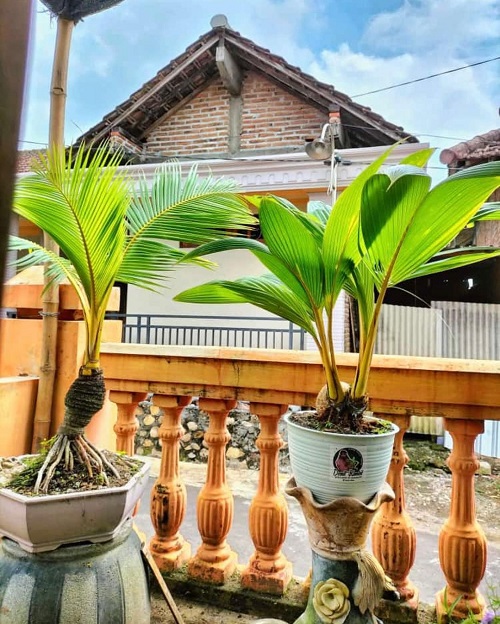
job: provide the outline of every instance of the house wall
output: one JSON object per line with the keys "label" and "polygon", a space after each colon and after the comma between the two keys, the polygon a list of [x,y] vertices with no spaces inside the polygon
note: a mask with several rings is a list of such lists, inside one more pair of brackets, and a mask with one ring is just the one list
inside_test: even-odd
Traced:
{"label": "house wall", "polygon": [[318,136],[324,123],[328,121],[327,116],[321,111],[307,104],[257,73],[249,72],[245,78],[242,91],[243,107],[242,120],[241,149],[263,149],[289,147],[303,147],[305,139]]}
{"label": "house wall", "polygon": [[[327,119],[325,114],[282,89],[256,72],[247,72],[244,76],[241,97],[241,118],[240,150],[247,150],[282,148],[297,148],[303,146],[305,137],[317,137]],[[224,153],[229,151],[230,115],[230,105],[231,97],[219,77],[173,115],[169,116],[146,137],[145,154],[180,155],[203,153]]]}
{"label": "house wall", "polygon": [[147,136],[145,150],[146,154],[159,154],[173,156],[200,153],[214,153],[227,151],[229,119],[229,102],[230,96],[219,78],[186,104],[176,113],[169,117]]}
{"label": "house wall", "polygon": [[244,250],[236,250],[213,255],[208,258],[218,265],[213,271],[194,265],[179,266],[177,270],[167,276],[167,288],[161,293],[157,293],[130,286],[128,292],[127,314],[168,314],[210,316],[216,315],[235,316],[267,316],[266,312],[248,304],[212,305],[191,304],[172,301],[174,296],[185,289],[216,279],[226,279],[230,280],[251,275],[258,275],[269,272],[250,252]]}

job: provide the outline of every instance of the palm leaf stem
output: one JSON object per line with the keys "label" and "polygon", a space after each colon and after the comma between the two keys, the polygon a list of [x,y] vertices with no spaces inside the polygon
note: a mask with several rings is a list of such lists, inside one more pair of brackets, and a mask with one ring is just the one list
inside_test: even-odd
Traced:
{"label": "palm leaf stem", "polygon": [[366,393],[368,380],[374,349],[378,326],[379,319],[383,303],[389,284],[391,273],[397,257],[397,252],[392,260],[391,264],[382,284],[377,299],[363,349],[362,350],[360,341],[359,361],[352,389],[352,398],[357,399],[363,397]]}
{"label": "palm leaf stem", "polygon": [[328,349],[328,339],[325,333],[325,329],[322,316],[321,311],[314,307],[313,306],[314,318],[318,333],[318,340],[317,342],[326,377],[329,397],[336,401],[342,400],[344,393],[336,369],[334,362],[334,353]]}
{"label": "palm leaf stem", "polygon": [[[329,301],[328,306],[325,308],[327,316],[327,329],[326,333],[327,343],[329,354],[329,358],[331,365],[334,377],[337,369],[335,359],[335,349],[333,337],[334,309],[333,301]],[[342,387],[340,382],[340,378],[338,378],[335,384],[335,388],[338,398],[339,387],[341,390],[341,400],[343,397],[343,392]]]}

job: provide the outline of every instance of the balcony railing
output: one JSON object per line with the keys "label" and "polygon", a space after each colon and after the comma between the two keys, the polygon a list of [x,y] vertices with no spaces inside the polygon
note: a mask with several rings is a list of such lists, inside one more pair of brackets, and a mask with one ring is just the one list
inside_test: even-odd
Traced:
{"label": "balcony railing", "polygon": [[123,321],[122,341],[126,343],[141,344],[234,347],[277,349],[293,349],[304,350],[306,342],[304,330],[290,322],[285,321],[278,317],[264,316],[241,316],[233,317],[212,315],[208,316],[186,315],[174,315],[128,314],[108,313],[107,318]]}
{"label": "balcony railing", "polygon": [[[292,567],[281,552],[287,530],[288,514],[286,501],[278,485],[278,453],[282,443],[277,424],[288,405],[311,405],[324,380],[317,354],[308,352],[192,347],[164,347],[123,344],[104,344],[102,359],[111,399],[118,407],[118,418],[115,427],[119,449],[131,453],[137,428],[135,410],[137,403],[149,393],[155,393],[155,403],[163,409],[164,415],[159,435],[162,441],[162,457],[160,474],[153,488],[150,517],[156,533],[149,546],[162,571],[173,571],[186,563],[189,577],[209,583],[224,584],[235,570],[236,556],[226,539],[232,523],[234,503],[232,493],[226,482],[225,449],[229,439],[226,426],[226,416],[237,400],[249,400],[251,411],[260,418],[261,431],[257,444],[261,454],[259,481],[249,512],[249,523],[254,552],[241,575],[241,586],[260,592],[283,594],[292,576]],[[394,502],[386,505],[374,523],[372,534],[373,550],[389,577],[393,579],[404,599],[415,602],[416,590],[410,579],[416,548],[415,530],[405,507],[403,468],[407,462],[403,439],[412,415],[440,415],[455,442],[449,463],[452,474],[452,497],[449,516],[442,528],[439,539],[439,556],[446,583],[436,602],[438,616],[444,615],[450,604],[455,604],[453,616],[463,618],[472,613],[479,617],[485,604],[478,590],[486,565],[486,541],[475,515],[474,473],[478,465],[474,452],[474,440],[483,429],[483,420],[500,420],[500,363],[496,362],[389,356],[375,356],[369,390],[371,408],[379,415],[392,420],[401,428],[395,442],[388,480],[396,495]],[[186,510],[186,492],[179,469],[179,440],[182,434],[181,412],[193,396],[199,397],[199,406],[209,414],[210,422],[205,438],[209,451],[205,483],[198,497],[197,516],[201,545],[195,554],[180,533]],[[356,355],[345,354],[338,356],[342,377],[348,380],[353,377]]]}

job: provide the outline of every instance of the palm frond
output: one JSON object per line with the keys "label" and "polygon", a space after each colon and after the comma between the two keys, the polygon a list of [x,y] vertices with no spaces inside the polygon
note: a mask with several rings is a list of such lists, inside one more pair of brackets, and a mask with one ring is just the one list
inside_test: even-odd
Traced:
{"label": "palm frond", "polygon": [[470,221],[470,225],[478,221],[497,220],[500,220],[500,202],[488,202],[484,204],[472,218]]}
{"label": "palm frond", "polygon": [[467,247],[463,248],[456,248],[436,254],[431,260],[417,269],[408,279],[431,275],[445,271],[463,267],[500,256],[500,249],[492,247]]}
{"label": "palm frond", "polygon": [[158,170],[151,189],[143,179],[134,193],[127,215],[127,223],[130,236],[128,240],[126,253],[140,239],[156,239],[178,241],[194,244],[201,244],[249,227],[257,222],[242,197],[236,194],[237,185],[231,180],[208,177],[203,179],[198,176],[196,166],[192,167],[184,180],[182,176],[180,165],[176,163],[166,163]]}
{"label": "palm frond", "polygon": [[304,222],[297,209],[291,210],[285,202],[280,202],[270,196],[262,201],[259,213],[261,227],[266,244],[272,255],[279,259],[293,275],[316,306],[321,306],[323,301],[323,266],[320,249],[320,244],[316,236]]}
{"label": "palm frond", "polygon": [[124,215],[129,201],[127,181],[124,174],[118,171],[119,154],[110,156],[108,150],[101,149],[91,154],[82,147],[77,151],[72,164],[73,155],[71,151],[66,158],[63,150],[50,150],[37,167],[34,174],[21,179],[17,185],[14,200],[14,210],[49,234],[55,241],[73,265],[89,301],[100,302],[108,297],[121,261],[121,256],[125,240]]}
{"label": "palm frond", "polygon": [[20,256],[9,264],[21,270],[35,266],[46,264],[49,282],[61,283],[66,279],[73,285],[78,295],[84,309],[88,309],[89,302],[83,289],[78,275],[75,270],[73,265],[68,259],[61,257],[46,249],[42,246],[32,241],[11,235],[9,238],[8,249],[14,251],[27,251],[26,255]]}
{"label": "palm frond", "polygon": [[[140,239],[127,250],[116,276],[116,280],[157,292],[161,291],[165,286],[167,275],[170,271],[177,269],[179,264],[187,254],[182,250],[168,245],[162,242],[154,240]],[[189,262],[211,269],[215,264],[202,258],[192,258]]]}
{"label": "palm frond", "polygon": [[358,240],[359,217],[363,187],[373,174],[377,172],[395,147],[394,145],[369,166],[342,192],[334,205],[326,224],[322,251],[325,268],[325,291],[331,294],[330,301],[333,306],[353,266],[357,266],[361,258]]}
{"label": "palm frond", "polygon": [[300,326],[312,335],[317,336],[313,323],[313,315],[311,309],[302,301],[286,286],[273,275],[261,275],[263,276],[241,278],[233,281],[217,280],[186,290],[174,297],[175,301],[204,304],[215,303],[250,303]]}

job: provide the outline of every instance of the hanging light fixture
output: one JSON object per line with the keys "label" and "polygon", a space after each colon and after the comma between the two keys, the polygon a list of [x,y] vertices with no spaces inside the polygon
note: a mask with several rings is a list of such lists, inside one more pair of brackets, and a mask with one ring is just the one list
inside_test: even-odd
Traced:
{"label": "hanging light fixture", "polygon": [[329,161],[331,171],[330,178],[330,182],[327,190],[328,194],[333,194],[333,203],[335,203],[337,186],[337,170],[338,166],[342,161],[340,155],[335,153],[335,138],[340,138],[340,112],[338,109],[329,113],[329,122],[323,125],[320,137],[306,143],[305,150],[307,155],[314,160],[318,160]]}

